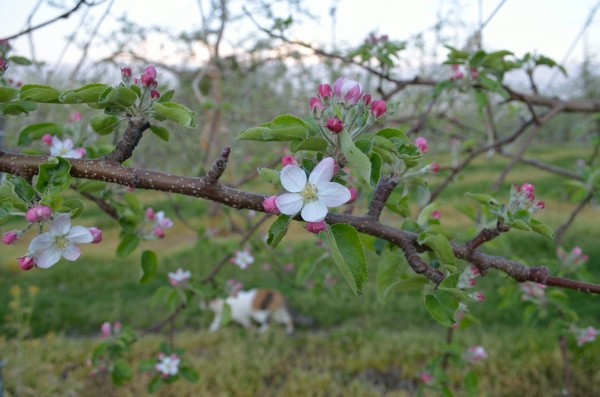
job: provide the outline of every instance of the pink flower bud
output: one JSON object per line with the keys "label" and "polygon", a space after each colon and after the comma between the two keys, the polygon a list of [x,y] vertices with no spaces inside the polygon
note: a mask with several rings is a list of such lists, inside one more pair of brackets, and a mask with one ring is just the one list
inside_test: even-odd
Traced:
{"label": "pink flower bud", "polygon": [[479,291],[477,292],[476,292],[469,294],[470,298],[477,302],[482,302],[485,300],[485,296],[483,292]]}
{"label": "pink flower bud", "polygon": [[441,219],[442,215],[440,211],[433,211],[431,214],[431,218],[435,220],[437,220]]}
{"label": "pink flower bud", "polygon": [[424,373],[420,375],[420,379],[423,384],[428,385],[432,384],[434,380],[434,376],[428,373]]}
{"label": "pink flower bud", "polygon": [[298,164],[297,160],[292,156],[291,155],[287,155],[282,158],[282,166],[284,167],[288,165],[292,165],[297,166]]}
{"label": "pink flower bud", "polygon": [[111,322],[104,322],[101,326],[101,338],[104,339],[111,337],[112,327],[110,323]]}
{"label": "pink flower bud", "polygon": [[154,220],[155,218],[155,212],[152,207],[148,207],[146,211],[146,219],[150,221]]}
{"label": "pink flower bud", "polygon": [[309,105],[312,113],[315,114],[322,112],[325,108],[323,104],[319,98],[317,97],[312,97],[309,102]]}
{"label": "pink flower bud", "polygon": [[93,238],[92,243],[95,244],[99,243],[101,242],[103,238],[103,234],[101,230],[99,228],[95,227],[92,227],[88,228],[88,229],[90,233],[91,233]]}
{"label": "pink flower bud", "polygon": [[78,158],[85,158],[87,154],[87,152],[85,148],[81,147],[76,149],[75,148],[75,152],[77,152],[79,156]]}
{"label": "pink flower bud", "polygon": [[150,95],[151,99],[156,100],[158,100],[160,97],[160,93],[156,90],[151,90]]}
{"label": "pink flower bud", "polygon": [[437,163],[432,163],[431,165],[431,169],[432,173],[436,174],[439,173],[441,168],[439,164]]}
{"label": "pink flower bud", "polygon": [[534,194],[535,189],[534,185],[533,185],[529,183],[524,183],[519,189],[518,187],[518,191],[521,192],[525,193],[525,194],[530,201],[533,201],[535,198],[535,192]]}
{"label": "pink flower bud", "polygon": [[581,248],[577,246],[572,249],[572,254],[574,257],[578,257],[582,255],[583,252]]}
{"label": "pink flower bud", "polygon": [[372,100],[372,96],[368,94],[365,94],[362,99],[363,102],[365,106],[369,106],[370,105]]}
{"label": "pink flower bud", "polygon": [[155,227],[153,232],[156,237],[162,239],[165,237],[165,234],[162,228],[158,227]]}
{"label": "pink flower bud", "polygon": [[48,134],[45,134],[41,139],[43,143],[44,143],[49,146],[52,146],[52,139],[53,139],[52,135]]}
{"label": "pink flower bud", "polygon": [[318,234],[323,231],[326,230],[327,226],[325,222],[323,221],[319,221],[321,222],[308,222],[306,225],[306,230],[312,233],[317,234]]}
{"label": "pink flower bud", "polygon": [[476,67],[472,67],[471,69],[470,67],[471,78],[474,79],[478,79],[480,76],[480,74]]}
{"label": "pink flower bud", "polygon": [[122,327],[121,323],[117,321],[117,322],[114,323],[113,330],[114,334],[119,334],[122,328]]}
{"label": "pink flower bud", "polygon": [[15,231],[11,231],[6,233],[5,233],[2,240],[4,244],[9,245],[11,245],[17,242],[19,238],[19,236],[17,232]]}
{"label": "pink flower bud", "polygon": [[332,98],[333,94],[333,90],[329,84],[320,84],[318,88],[318,94],[320,98],[324,101],[328,101]]}
{"label": "pink flower bud", "polygon": [[371,105],[371,111],[374,117],[377,119],[381,118],[385,116],[387,112],[387,105],[385,101],[383,100],[376,100],[378,101],[374,101]]}
{"label": "pink flower bud", "polygon": [[157,75],[157,72],[155,67],[151,65],[147,67],[146,67],[144,71],[144,75],[151,77],[152,79],[156,79]]}
{"label": "pink flower bud", "polygon": [[358,192],[356,188],[352,187],[351,187],[347,190],[349,190],[351,195],[349,200],[345,203],[347,204],[350,204],[356,201],[358,197]]}
{"label": "pink flower bud", "polygon": [[141,76],[141,82],[143,86],[148,87],[156,87],[157,84],[154,78],[148,75],[145,74]]}
{"label": "pink flower bud", "polygon": [[5,72],[8,67],[8,63],[2,58],[0,56],[0,76],[2,76],[4,72]]}
{"label": "pink flower bud", "polygon": [[122,78],[124,81],[128,81],[131,77],[132,75],[132,71],[130,68],[126,67],[125,68],[121,68],[121,72]]}
{"label": "pink flower bud", "polygon": [[266,198],[265,198],[263,202],[263,209],[268,213],[278,215],[280,212],[276,204],[276,196],[271,196]]}
{"label": "pink flower bud", "polygon": [[458,64],[453,64],[451,67],[453,72],[455,72],[459,71],[460,67],[460,65]]}
{"label": "pink flower bud", "polygon": [[340,98],[341,102],[347,105],[353,105],[357,104],[363,95],[363,90],[361,84],[355,81],[341,77],[334,83],[334,94]]}
{"label": "pink flower bud", "polygon": [[336,134],[341,132],[344,128],[343,122],[339,119],[336,117],[332,118],[330,118],[327,122],[326,126],[332,133]]}
{"label": "pink flower bud", "polygon": [[26,256],[24,257],[19,258],[19,266],[22,270],[26,271],[30,270],[34,267],[36,263],[34,258]]}
{"label": "pink flower bud", "polygon": [[52,211],[49,207],[45,206],[37,206],[28,210],[25,216],[26,220],[31,223],[40,222],[48,220],[52,217]]}
{"label": "pink flower bud", "polygon": [[536,208],[540,210],[544,209],[545,207],[545,202],[541,201],[538,201],[535,205]]}
{"label": "pink flower bud", "polygon": [[415,141],[415,144],[418,148],[421,153],[421,154],[425,154],[428,150],[428,143],[426,139],[422,137],[418,137]]}
{"label": "pink flower bud", "polygon": [[75,112],[71,114],[69,118],[69,122],[73,123],[77,122],[81,122],[82,118],[82,116],[80,112]]}

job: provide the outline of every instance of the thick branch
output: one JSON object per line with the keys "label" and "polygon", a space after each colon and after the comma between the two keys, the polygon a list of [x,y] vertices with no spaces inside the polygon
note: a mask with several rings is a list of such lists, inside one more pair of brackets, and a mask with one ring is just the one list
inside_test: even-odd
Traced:
{"label": "thick branch", "polygon": [[150,123],[144,119],[129,119],[128,127],[122,138],[117,144],[113,151],[105,157],[106,160],[122,163],[129,159],[132,155],[135,148],[141,139],[144,131],[150,127]]}

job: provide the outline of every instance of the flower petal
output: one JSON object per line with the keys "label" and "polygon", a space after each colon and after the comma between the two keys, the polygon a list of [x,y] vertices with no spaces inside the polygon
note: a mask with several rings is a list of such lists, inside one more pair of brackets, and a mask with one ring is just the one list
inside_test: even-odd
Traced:
{"label": "flower petal", "polygon": [[51,225],[49,230],[50,234],[55,236],[66,235],[69,231],[71,227],[70,218],[70,214],[66,213],[61,213],[56,216]]}
{"label": "flower petal", "polygon": [[326,216],[328,211],[324,203],[318,201],[314,201],[316,202],[309,203],[304,206],[302,210],[301,215],[304,220],[308,222],[319,222],[323,220]]}
{"label": "flower petal", "polygon": [[298,213],[302,208],[304,203],[303,198],[300,194],[296,193],[285,193],[275,198],[275,203],[280,212],[286,215],[294,215]]}
{"label": "flower petal", "polygon": [[53,246],[56,238],[49,233],[43,233],[33,238],[30,244],[28,249],[30,253],[35,253],[35,252],[48,249]]}
{"label": "flower petal", "polygon": [[38,251],[34,253],[34,259],[35,257],[37,267],[45,269],[49,268],[59,261],[61,256],[61,252],[53,246],[52,247]]}
{"label": "flower petal", "polygon": [[94,240],[93,236],[90,231],[86,228],[82,226],[75,226],[71,228],[66,237],[71,243],[89,243]]}
{"label": "flower petal", "polygon": [[334,171],[335,166],[335,162],[333,158],[329,157],[322,159],[313,170],[310,175],[308,179],[310,183],[318,186],[319,184],[331,181]]}
{"label": "flower petal", "polygon": [[351,192],[344,186],[336,182],[329,182],[318,185],[318,200],[328,207],[337,207],[342,205],[346,203],[350,200],[351,196]]}
{"label": "flower petal", "polygon": [[281,172],[280,178],[283,186],[286,190],[292,193],[298,193],[302,191],[306,186],[307,177],[305,171],[301,168],[297,166],[293,165],[285,166]]}
{"label": "flower petal", "polygon": [[78,259],[81,255],[81,249],[77,246],[73,244],[71,244],[65,248],[62,252],[62,256],[66,259],[70,261],[74,261]]}

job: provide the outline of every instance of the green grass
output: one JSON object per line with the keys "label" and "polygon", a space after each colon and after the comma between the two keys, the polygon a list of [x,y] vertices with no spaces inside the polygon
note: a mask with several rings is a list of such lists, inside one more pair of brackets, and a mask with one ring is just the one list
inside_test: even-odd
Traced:
{"label": "green grass", "polygon": [[[414,396],[419,376],[429,362],[444,349],[446,331],[432,320],[424,309],[422,292],[397,293],[385,304],[378,302],[373,283],[377,270],[377,256],[369,256],[370,279],[361,297],[354,296],[333,264],[324,260],[309,277],[310,285],[297,281],[298,270],[325,252],[300,226],[295,224],[281,245],[275,250],[268,249],[259,235],[250,242],[257,262],[246,272],[228,264],[217,278],[220,286],[229,278],[239,278],[246,287],[274,287],[284,292],[296,310],[315,319],[315,327],[301,328],[292,339],[284,335],[282,329],[274,326],[269,334],[259,337],[232,324],[214,335],[205,331],[213,316],[193,305],[178,318],[177,346],[187,349],[186,357],[201,376],[201,381],[193,386],[181,381],[160,391],[160,396]],[[0,259],[0,358],[9,358],[4,372],[7,396],[143,396],[149,377],[140,373],[132,383],[115,389],[106,378],[91,378],[85,364],[98,341],[99,327],[105,321],[119,321],[141,331],[165,319],[170,312],[153,298],[155,289],[166,284],[166,273],[181,267],[190,270],[198,283],[224,255],[238,248],[239,235],[220,236],[210,241],[197,230],[226,230],[230,222],[243,229],[248,213],[234,214],[227,223],[222,216],[210,216],[210,204],[194,199],[150,193],[143,200],[158,209],[166,209],[177,225],[168,232],[166,239],[143,246],[158,253],[160,260],[157,278],[147,285],[140,285],[140,250],[127,258],[115,258],[118,228],[91,205],[80,222],[87,226],[100,225],[106,233],[103,245],[83,247],[84,257],[75,263],[62,261],[47,271],[20,272],[14,260],[26,250],[26,241],[3,249]],[[481,324],[455,333],[458,346],[483,345],[491,358],[476,367],[482,396],[559,395],[562,384],[562,364],[556,340],[558,334],[548,319],[528,323],[523,318],[524,303],[518,301],[517,283],[494,271],[478,281],[478,287],[486,292],[486,302],[469,306]],[[481,160],[442,195],[442,221],[465,240],[477,233],[453,206],[465,202],[464,191],[483,192],[489,187],[508,162],[504,159]],[[514,231],[484,246],[487,252],[516,259],[531,266],[556,266],[555,242],[530,233]],[[520,167],[510,174],[501,194],[506,195],[509,183],[534,182],[539,196],[549,205],[539,218],[558,227],[575,206],[564,203],[560,182],[532,168]],[[571,338],[570,345],[576,395],[587,396],[600,388],[599,342],[579,349]],[[596,279],[600,278],[597,210],[588,207],[567,235],[564,245],[568,250],[578,244],[591,257],[588,268]],[[27,308],[28,288],[38,287],[28,339],[17,339],[12,304],[17,287],[21,290],[22,308]],[[579,326],[598,325],[599,312],[598,297],[567,291],[567,295],[580,317]],[[127,358],[137,367],[141,360],[152,357],[165,336],[151,335],[142,337]],[[576,150],[540,152],[535,155],[569,167],[580,155]],[[459,391],[464,372],[451,366],[449,374]],[[516,297],[511,309],[503,309],[507,291]],[[174,204],[190,227],[184,226],[174,217]],[[294,271],[287,273],[282,269],[289,263],[294,263]],[[267,272],[261,267],[268,262],[275,269]],[[322,282],[326,279],[332,281],[334,289]],[[385,215],[386,222],[401,222]],[[432,391],[424,395],[439,395]]]}

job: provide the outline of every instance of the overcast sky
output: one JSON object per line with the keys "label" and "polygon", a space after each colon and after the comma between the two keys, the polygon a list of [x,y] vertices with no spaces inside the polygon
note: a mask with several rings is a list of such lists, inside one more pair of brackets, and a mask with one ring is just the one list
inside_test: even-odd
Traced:
{"label": "overcast sky", "polygon": [[[333,4],[337,5],[336,44],[358,45],[372,31],[387,34],[393,39],[403,40],[434,25],[438,21],[438,13],[452,13],[465,23],[464,32],[471,32],[479,25],[480,13],[484,21],[503,0],[305,0],[306,7],[321,18],[317,23],[306,23],[295,30],[296,38],[306,41],[332,44],[332,23],[329,12]],[[546,55],[560,62],[584,25],[597,0],[506,0],[485,29],[483,36],[485,48],[490,50],[501,49],[510,49],[518,55],[533,51]],[[150,2],[146,0],[116,0],[101,27],[101,31],[108,32],[116,27],[116,18],[126,13],[132,19],[145,25],[167,25],[178,31],[199,26],[198,0],[174,0]],[[83,9],[70,18],[34,32],[35,51],[38,58],[54,64],[63,48],[64,37],[75,30],[84,14]],[[39,0],[22,0],[14,1],[2,0],[0,4],[0,38],[15,34],[25,27],[27,19]],[[594,55],[600,54],[600,11],[571,55],[569,62],[576,62],[582,59],[584,43]],[[33,26],[56,15],[61,11],[42,4],[32,20]],[[30,49],[27,39],[22,37],[12,42],[18,53],[29,56]],[[111,0],[107,0],[90,11],[91,20],[97,21],[104,12]],[[66,62],[74,62],[79,58],[77,50],[73,47],[66,55]],[[89,55],[98,58],[103,55],[101,48],[94,48]],[[63,0],[64,4],[75,4],[76,0]],[[456,46],[463,46],[461,42],[451,43]]]}

